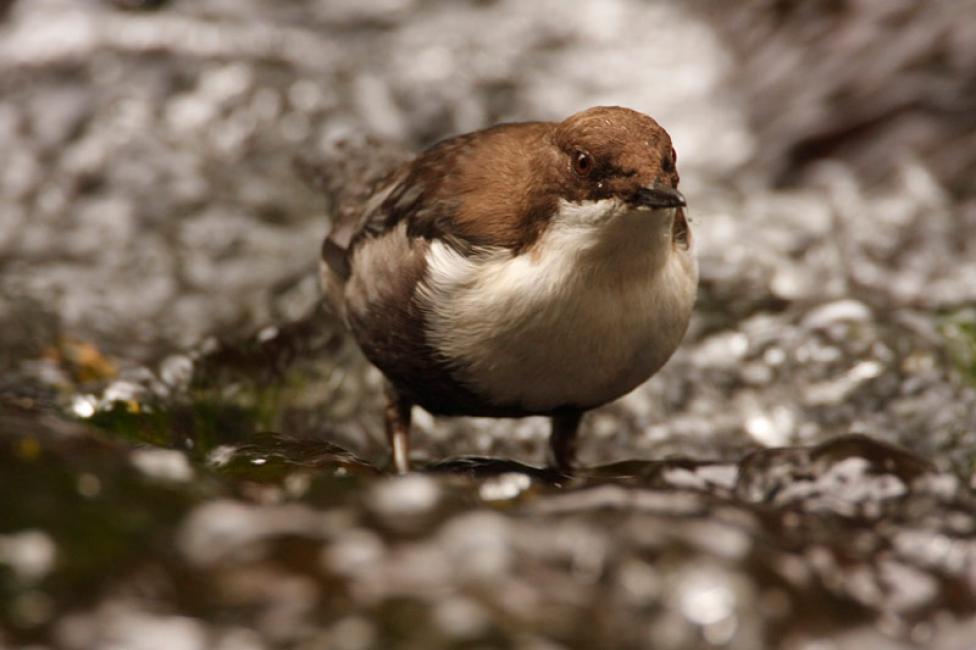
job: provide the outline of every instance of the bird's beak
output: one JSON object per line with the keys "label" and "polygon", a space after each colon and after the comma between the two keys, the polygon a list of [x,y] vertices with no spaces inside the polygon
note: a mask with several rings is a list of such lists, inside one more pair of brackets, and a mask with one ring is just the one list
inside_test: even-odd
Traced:
{"label": "bird's beak", "polygon": [[663,208],[674,208],[686,206],[686,201],[683,195],[676,189],[656,183],[652,186],[644,187],[638,190],[635,195],[634,201],[637,205],[654,209]]}

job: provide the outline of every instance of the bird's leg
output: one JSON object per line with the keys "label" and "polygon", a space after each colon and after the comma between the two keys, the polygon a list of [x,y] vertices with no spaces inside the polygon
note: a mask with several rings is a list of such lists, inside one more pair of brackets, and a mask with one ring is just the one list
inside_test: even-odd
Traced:
{"label": "bird's leg", "polygon": [[571,472],[575,463],[577,444],[577,433],[583,412],[575,409],[565,409],[551,416],[551,432],[549,440],[549,453],[548,462],[549,466],[566,473]]}
{"label": "bird's leg", "polygon": [[412,403],[401,396],[392,385],[387,385],[386,390],[387,403],[385,410],[385,426],[386,434],[391,450],[395,471],[399,474],[406,474],[409,470],[409,438],[411,419]]}

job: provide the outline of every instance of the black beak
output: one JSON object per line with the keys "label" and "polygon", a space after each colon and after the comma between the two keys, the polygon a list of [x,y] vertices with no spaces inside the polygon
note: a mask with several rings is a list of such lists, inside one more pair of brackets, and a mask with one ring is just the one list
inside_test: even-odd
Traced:
{"label": "black beak", "polygon": [[641,188],[635,193],[634,202],[639,205],[651,208],[673,208],[686,206],[686,201],[683,195],[677,190],[663,185],[655,184],[654,186]]}

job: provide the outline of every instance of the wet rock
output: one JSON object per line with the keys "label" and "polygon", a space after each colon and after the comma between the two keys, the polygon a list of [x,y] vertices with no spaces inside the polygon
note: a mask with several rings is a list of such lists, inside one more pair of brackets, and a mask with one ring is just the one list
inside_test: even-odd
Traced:
{"label": "wet rock", "polygon": [[115,645],[141,650],[161,650],[166,647],[175,650],[201,650],[207,647],[208,640],[206,630],[202,623],[188,617],[155,615],[137,609],[125,603],[112,603],[100,609],[95,620],[85,620],[80,617],[70,617],[58,625],[59,642],[66,648],[106,648]]}
{"label": "wet rock", "polygon": [[430,527],[434,513],[442,497],[440,486],[432,479],[416,473],[400,477],[383,479],[372,486],[366,498],[366,508],[374,515],[381,526],[393,529],[402,534],[421,531]]}
{"label": "wet rock", "polygon": [[312,535],[325,535],[324,521],[314,512],[303,506],[292,504],[280,506],[256,506],[228,501],[212,501],[202,506],[190,514],[180,537],[179,543],[182,551],[192,564],[203,565],[233,560],[235,554],[245,553],[266,539],[285,534],[302,533]]}
{"label": "wet rock", "polygon": [[51,571],[56,557],[56,546],[49,536],[45,532],[34,530],[25,530],[12,535],[0,536],[0,562],[8,566],[21,579],[27,581],[38,581]]}
{"label": "wet rock", "polygon": [[736,491],[739,497],[752,502],[772,502],[782,506],[796,500],[811,503],[814,495],[846,501],[852,506],[861,501],[873,502],[904,496],[909,483],[929,472],[934,472],[934,466],[926,460],[901,449],[875,441],[865,436],[847,436],[831,440],[816,447],[787,449],[765,450],[752,453],[741,462]]}
{"label": "wet rock", "polygon": [[138,469],[148,476],[162,480],[171,481],[190,481],[193,477],[193,471],[185,454],[177,450],[157,449],[144,449],[135,449],[131,455],[132,462]]}
{"label": "wet rock", "polygon": [[484,481],[479,489],[479,497],[485,502],[512,500],[532,486],[532,481],[527,475],[516,472],[506,472],[492,479]]}

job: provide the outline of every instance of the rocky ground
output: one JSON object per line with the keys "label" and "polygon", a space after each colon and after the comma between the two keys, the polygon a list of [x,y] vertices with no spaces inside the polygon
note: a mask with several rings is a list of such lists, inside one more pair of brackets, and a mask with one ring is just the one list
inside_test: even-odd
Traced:
{"label": "rocky ground", "polygon": [[[0,6],[0,648],[181,650],[518,648],[957,649],[976,647],[976,143],[976,2],[725,3],[393,0],[207,0],[8,0]],[[379,424],[379,380],[318,300],[315,260],[330,208],[320,191],[304,182],[295,160],[320,158],[339,140],[369,135],[418,148],[449,134],[511,119],[558,119],[585,106],[624,104],[654,115],[673,134],[700,252],[702,282],[697,312],[684,345],[660,375],[618,403],[590,415],[582,441],[583,472],[571,479],[540,469],[546,422],[419,419],[414,451],[422,471],[400,479],[388,475]]]}

